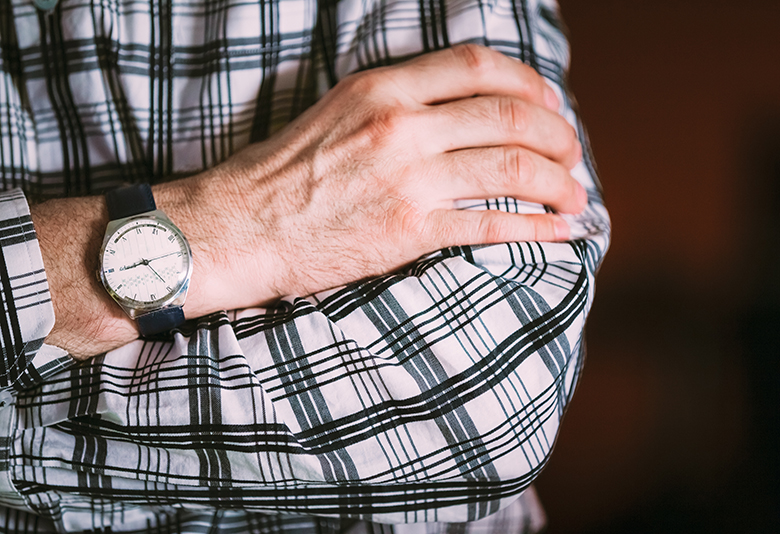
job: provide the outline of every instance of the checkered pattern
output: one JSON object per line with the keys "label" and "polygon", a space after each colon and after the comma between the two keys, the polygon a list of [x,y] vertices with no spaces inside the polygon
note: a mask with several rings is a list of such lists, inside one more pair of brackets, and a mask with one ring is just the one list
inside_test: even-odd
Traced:
{"label": "checkered pattern", "polygon": [[[55,319],[27,202],[58,196],[97,193],[125,182],[170,180],[207,169],[247,144],[271,136],[349,72],[402,61],[417,54],[464,42],[483,43],[526,62],[546,76],[561,98],[562,112],[586,139],[565,90],[568,50],[552,0],[338,0],[205,1],[61,0],[53,12],[41,13],[30,0],[0,0],[0,178],[6,193],[0,195],[0,291],[2,295],[0,387],[0,530],[21,532],[82,531],[145,532],[447,532],[535,532],[540,526],[540,508],[529,486],[548,459],[563,413],[577,383],[584,357],[583,328],[593,297],[595,274],[609,243],[609,222],[588,152],[573,174],[588,188],[590,203],[584,214],[569,218],[575,238],[567,243],[518,243],[446,249],[421,259],[404,273],[380,277],[303,298],[292,295],[273,308],[224,312],[189,323],[165,340],[140,340],[80,365],[44,341]],[[460,208],[536,212],[545,208],[511,199],[462,202]]]}

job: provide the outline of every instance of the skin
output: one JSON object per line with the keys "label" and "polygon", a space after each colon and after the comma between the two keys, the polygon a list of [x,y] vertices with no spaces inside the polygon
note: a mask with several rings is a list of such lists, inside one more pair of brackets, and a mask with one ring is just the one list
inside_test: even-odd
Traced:
{"label": "skin", "polygon": [[[220,310],[265,305],[289,293],[303,295],[393,271],[426,254],[448,246],[516,241],[564,241],[570,236],[567,224],[555,214],[522,215],[491,211],[454,210],[456,199],[510,197],[545,204],[562,213],[580,213],[588,202],[584,189],[568,173],[583,154],[574,130],[557,112],[559,99],[532,68],[483,47],[467,45],[428,54],[396,66],[379,68],[347,77],[311,108],[271,139],[248,147],[203,174],[153,187],[157,205],[183,230],[194,252],[194,272],[184,312],[189,319]],[[31,208],[48,276],[56,322],[46,341],[84,359],[136,340],[138,330],[96,281],[97,257],[108,217],[103,197],[53,200]]]}

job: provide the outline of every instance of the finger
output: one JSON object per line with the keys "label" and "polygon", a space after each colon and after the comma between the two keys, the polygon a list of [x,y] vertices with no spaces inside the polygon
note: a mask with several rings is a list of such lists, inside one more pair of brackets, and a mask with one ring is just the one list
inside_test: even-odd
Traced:
{"label": "finger", "polygon": [[432,248],[443,248],[451,246],[533,241],[566,241],[570,235],[570,229],[567,223],[557,215],[549,214],[513,214],[497,211],[438,210],[429,213],[426,221],[428,234],[432,241]]}
{"label": "finger", "polygon": [[451,199],[512,197],[518,199],[547,205],[562,213],[580,213],[587,203],[587,194],[583,186],[579,184],[563,166],[524,148],[513,146],[501,146],[488,148],[463,150],[441,154],[432,163],[431,175],[438,176],[446,185],[446,191]]}
{"label": "finger", "polygon": [[426,137],[424,142],[427,149],[434,152],[440,152],[468,148],[508,145],[517,145],[536,152],[569,168],[573,168],[582,155],[574,128],[561,115],[516,97],[506,96],[485,96],[459,100],[429,107],[421,113],[421,121],[428,131],[437,133]]}
{"label": "finger", "polygon": [[539,105],[554,110],[558,110],[559,102],[553,90],[535,70],[519,61],[508,57],[496,51],[480,46],[468,44],[427,54],[393,67],[387,72],[399,88],[420,103],[429,104],[470,97],[475,95],[508,94],[519,96]]}

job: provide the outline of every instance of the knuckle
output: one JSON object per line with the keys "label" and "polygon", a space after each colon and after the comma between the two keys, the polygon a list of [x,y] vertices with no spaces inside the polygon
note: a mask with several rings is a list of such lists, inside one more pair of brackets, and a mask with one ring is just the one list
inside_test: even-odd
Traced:
{"label": "knuckle", "polygon": [[373,94],[380,90],[384,85],[378,71],[370,70],[362,72],[354,73],[341,80],[339,84],[344,91],[351,95],[362,96]]}
{"label": "knuckle", "polygon": [[526,221],[523,231],[521,240],[530,242],[533,241],[545,241],[545,237],[548,233],[547,230],[548,224],[543,217],[529,217]]}
{"label": "knuckle", "polygon": [[495,243],[509,241],[511,233],[512,227],[508,218],[495,216],[495,214],[487,211],[480,221],[480,234],[485,243]]}
{"label": "knuckle", "polygon": [[395,226],[398,230],[401,236],[413,243],[424,243],[429,239],[430,229],[426,223],[426,217],[424,211],[418,202],[412,199],[407,198],[399,199],[399,202],[391,218],[395,221]]}
{"label": "knuckle", "polygon": [[383,146],[387,144],[391,144],[409,133],[411,128],[409,124],[410,120],[409,116],[402,110],[392,107],[387,107],[373,112],[365,119],[362,129],[363,133],[370,145],[377,146]]}
{"label": "knuckle", "polygon": [[521,132],[527,129],[529,120],[527,109],[522,105],[520,101],[514,98],[506,96],[497,97],[497,112],[500,124],[509,132]]}
{"label": "knuckle", "polygon": [[543,224],[536,225],[536,228],[534,240],[537,241],[552,241],[556,240],[556,225],[555,220],[550,218],[546,218]]}
{"label": "knuckle", "polygon": [[530,237],[529,241],[544,241],[549,239],[551,235],[554,235],[553,223],[546,219],[536,219],[533,224],[531,224],[529,233]]}
{"label": "knuckle", "polygon": [[536,174],[536,164],[534,160],[528,152],[518,147],[509,146],[504,148],[504,174],[510,183],[527,184],[531,182]]}
{"label": "knuckle", "polygon": [[492,52],[485,47],[470,43],[456,46],[452,48],[452,52],[467,65],[467,67],[478,75],[483,75],[492,72],[496,66],[496,62]]}

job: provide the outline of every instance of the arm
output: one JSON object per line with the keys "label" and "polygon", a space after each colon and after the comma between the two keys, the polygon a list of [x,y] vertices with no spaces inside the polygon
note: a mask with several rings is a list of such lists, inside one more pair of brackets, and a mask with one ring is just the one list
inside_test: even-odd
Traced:
{"label": "arm", "polygon": [[[49,434],[96,442],[108,454],[98,461],[107,467],[96,476],[111,477],[112,483],[94,486],[95,495],[140,504],[150,499],[148,481],[154,481],[154,500],[195,503],[240,500],[242,506],[278,511],[359,514],[392,521],[473,519],[489,513],[526,487],[545,460],[581,364],[581,331],[591,298],[593,274],[606,246],[605,218],[594,189],[583,220],[596,230],[585,239],[569,244],[514,244],[485,247],[455,247],[389,276],[317,294],[309,299],[287,299],[281,307],[206,317],[192,336],[177,336],[173,344],[135,342],[19,398],[20,414],[34,413],[41,401],[49,403],[42,422],[24,418],[30,426],[57,424],[60,412],[83,416],[68,422],[66,431],[50,427]],[[62,457],[51,441],[35,449],[32,430],[20,430],[21,463],[49,459],[49,479],[34,482],[40,487],[67,486],[54,467],[80,471],[98,459]],[[522,203],[507,202],[504,209],[522,210]],[[198,439],[181,440],[182,429]],[[581,177],[587,168],[580,166],[574,173]],[[81,488],[87,499],[93,490]]]}
{"label": "arm", "polygon": [[[270,303],[285,295],[304,295],[395,271],[423,255],[448,246],[533,240],[563,240],[569,237],[569,226],[554,214],[517,215],[494,211],[465,211],[457,209],[459,199],[508,195],[574,214],[584,209],[586,192],[568,172],[582,154],[573,129],[557,113],[558,99],[528,66],[477,46],[433,53],[399,66],[371,70],[345,79],[303,115],[270,140],[250,146],[217,167],[194,177],[154,187],[158,204],[179,225],[192,244],[196,265],[184,314],[191,319],[226,309],[239,309]],[[34,207],[31,213],[39,236],[57,320],[46,341],[82,359],[118,347],[138,336],[95,279],[97,251],[108,219],[102,197],[54,200]]]}

